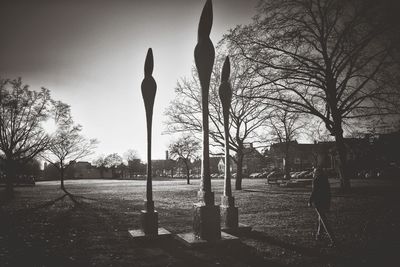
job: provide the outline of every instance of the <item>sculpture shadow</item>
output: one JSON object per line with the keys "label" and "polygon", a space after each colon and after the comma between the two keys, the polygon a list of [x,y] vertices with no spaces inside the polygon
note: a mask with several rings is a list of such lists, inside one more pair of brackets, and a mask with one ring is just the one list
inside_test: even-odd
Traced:
{"label": "sculpture shadow", "polygon": [[176,239],[170,238],[148,241],[150,240],[135,241],[139,247],[150,249],[160,249],[169,255],[175,260],[167,266],[193,266],[191,267],[204,266],[279,266],[277,267],[286,266],[266,258],[253,247],[247,245],[239,241],[235,241],[221,244],[209,244],[196,248],[185,247],[181,242]]}

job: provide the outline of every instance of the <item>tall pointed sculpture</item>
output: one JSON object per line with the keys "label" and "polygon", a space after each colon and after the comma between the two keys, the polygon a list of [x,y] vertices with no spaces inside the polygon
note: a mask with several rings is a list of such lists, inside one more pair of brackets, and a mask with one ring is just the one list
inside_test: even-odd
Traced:
{"label": "tall pointed sculpture", "polygon": [[147,235],[157,235],[158,231],[158,213],[154,209],[154,204],[152,192],[152,178],[151,155],[152,133],[152,121],[153,109],[157,85],[152,75],[154,63],[152,49],[149,47],[145,61],[144,72],[145,77],[144,78],[141,85],[141,89],[145,107],[146,114],[147,134],[147,168],[146,191],[145,210],[141,210],[141,225],[143,232]]}
{"label": "tall pointed sculpture", "polygon": [[224,189],[223,194],[221,197],[221,214],[222,222],[225,228],[232,229],[238,228],[238,208],[234,204],[234,197],[232,196],[231,181],[230,165],[229,144],[229,116],[231,104],[232,96],[232,91],[231,86],[229,81],[230,73],[230,63],[228,55],[224,62],[222,70],[221,79],[221,83],[219,89],[219,95],[222,105],[224,125],[225,156],[225,166]]}
{"label": "tall pointed sculpture", "polygon": [[130,234],[134,237],[155,237],[159,235],[171,235],[168,231],[163,228],[158,228],[158,213],[154,208],[154,204],[152,190],[152,159],[151,155],[152,133],[152,123],[153,109],[157,85],[152,75],[154,63],[152,49],[149,48],[146,56],[144,68],[144,78],[141,85],[141,89],[146,113],[147,137],[147,169],[146,192],[145,209],[141,211],[140,218],[141,230],[129,230]]}
{"label": "tall pointed sculpture", "polygon": [[199,203],[195,203],[195,210],[193,228],[194,226],[194,234],[201,239],[208,240],[217,240],[221,238],[220,221],[220,208],[214,204],[214,194],[211,190],[210,163],[209,156],[209,121],[208,117],[209,113],[208,103],[209,97],[209,88],[211,75],[214,64],[215,52],[213,44],[209,36],[211,31],[213,16],[212,4],[211,0],[207,0],[201,15],[198,30],[198,41],[194,52],[195,62],[201,86],[202,110],[202,155],[201,178],[200,190],[198,191]]}
{"label": "tall pointed sculpture", "polygon": [[[207,0],[201,15],[198,30],[198,41],[194,53],[196,66],[201,87],[202,119],[202,127],[203,143],[200,190],[198,192],[198,196],[199,202],[194,204],[194,211],[193,232],[178,234],[178,236],[186,245],[193,246],[205,244],[209,243],[213,244],[222,242],[239,240],[238,238],[225,232],[221,232],[221,228],[220,207],[214,203],[214,194],[211,190],[210,161],[209,156],[209,107],[208,109],[210,79],[214,63],[215,53],[213,44],[209,36],[211,31],[213,16],[212,4],[211,0]],[[229,71],[227,75],[229,79]]]}
{"label": "tall pointed sculpture", "polygon": [[152,75],[154,63],[152,49],[149,47],[145,61],[144,72],[145,76],[143,80],[141,85],[141,89],[145,107],[146,114],[147,134],[147,170],[146,191],[145,210],[142,211],[141,216],[141,220],[142,228],[145,234],[156,235],[158,230],[158,215],[154,208],[154,204],[152,192],[152,178],[151,155],[152,133],[152,121],[153,109],[157,85]]}

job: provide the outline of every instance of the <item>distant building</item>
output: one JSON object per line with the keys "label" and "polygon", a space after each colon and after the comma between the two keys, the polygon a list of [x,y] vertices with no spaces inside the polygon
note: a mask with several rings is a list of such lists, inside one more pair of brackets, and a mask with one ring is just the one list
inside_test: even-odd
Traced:
{"label": "distant building", "polygon": [[152,172],[153,176],[166,177],[172,177],[176,175],[176,173],[180,170],[177,170],[177,162],[172,159],[169,158],[169,154],[167,150],[165,153],[165,159],[154,160],[150,161],[152,162]]}
{"label": "distant building", "polygon": [[[225,171],[225,158],[221,158],[218,164],[218,167],[219,173],[223,174]],[[231,173],[235,173],[237,170],[237,165],[235,161],[231,158],[230,159],[230,171]]]}
{"label": "distant building", "polygon": [[264,154],[269,160],[269,169],[279,169],[283,170],[285,165],[289,164],[292,170],[300,170],[307,169],[311,168],[317,159],[318,150],[316,144],[300,144],[296,141],[291,141],[289,144],[289,163],[285,162],[285,157],[286,143],[276,143],[271,145],[269,150],[265,150]]}
{"label": "distant building", "polygon": [[374,160],[378,165],[385,165],[400,166],[400,131],[395,131],[397,132],[379,134],[375,135],[371,135],[367,136],[369,142],[372,146],[371,153],[373,155],[370,160]]}
{"label": "distant building", "polygon": [[245,175],[249,175],[253,173],[257,173],[261,172],[265,168],[267,163],[265,158],[258,150],[254,148],[252,143],[246,143],[248,144],[244,144],[244,148],[243,153],[244,156],[243,161],[243,174]]}
{"label": "distant building", "polygon": [[[224,157],[211,157],[209,158],[210,162],[210,174],[220,174],[224,171],[221,172],[219,167],[220,161]],[[200,176],[201,174],[201,159],[195,159],[191,164],[191,174],[195,176]]]}
{"label": "distant building", "polygon": [[76,162],[72,161],[69,165],[66,172],[66,176],[67,178],[76,179],[90,179],[107,178],[105,179],[113,178],[113,174],[111,169],[107,168],[100,170],[100,168],[94,166],[90,163],[86,161],[80,161]]}
{"label": "distant building", "polygon": [[220,160],[224,158],[222,157],[218,156],[220,157],[211,157],[209,158],[210,162],[210,174],[218,174],[216,173],[220,174],[224,172],[220,172],[219,167]]}
{"label": "distant building", "polygon": [[[363,138],[345,138],[344,140],[347,151],[347,162],[349,167],[349,171],[355,172],[359,170],[378,168],[389,165],[389,164],[399,166],[400,162],[400,131],[395,133],[375,135],[376,136],[367,135]],[[300,144],[296,141],[291,141],[289,147],[289,157],[291,170],[298,170],[309,169],[318,163],[324,167],[330,169],[338,169],[339,165],[339,156],[337,152],[336,144],[334,141],[322,142],[316,142],[312,144]],[[284,159],[285,155],[285,149],[286,143],[277,143],[270,146],[270,149],[263,152],[267,159],[269,169],[283,169],[286,163]]]}
{"label": "distant building", "polygon": [[152,173],[154,176],[165,177],[170,177],[175,175],[173,174],[177,172],[175,170],[176,168],[176,163],[174,160],[170,159],[164,159],[160,160],[152,160]]}
{"label": "distant building", "polygon": [[131,159],[133,160],[128,160],[128,167],[127,165],[128,170],[129,178],[133,178],[137,176],[138,175],[144,175],[146,172],[146,165],[142,163],[140,159]]}
{"label": "distant building", "polygon": [[[267,162],[265,158],[258,150],[254,148],[252,143],[248,143],[244,145],[243,155],[243,160],[242,171],[244,176],[249,175],[252,173],[262,172],[263,169],[265,169]],[[224,173],[225,165],[225,158],[221,156],[218,165],[218,170],[220,174]],[[237,163],[238,162],[234,161],[238,159],[235,155],[235,159],[231,159],[230,168],[232,173],[237,173]]]}

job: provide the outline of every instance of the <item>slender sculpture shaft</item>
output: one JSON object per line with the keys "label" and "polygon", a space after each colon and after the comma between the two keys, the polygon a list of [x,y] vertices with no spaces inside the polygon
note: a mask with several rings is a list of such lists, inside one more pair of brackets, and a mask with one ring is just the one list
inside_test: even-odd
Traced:
{"label": "slender sculpture shaft", "polygon": [[226,57],[223,65],[221,77],[221,84],[219,88],[219,94],[222,105],[223,113],[224,124],[225,150],[225,173],[224,186],[224,190],[223,194],[230,197],[232,196],[231,181],[230,165],[229,146],[229,114],[231,103],[232,96],[232,92],[231,87],[229,82],[230,70],[230,64],[229,57]]}
{"label": "slender sculpture shaft", "polygon": [[226,120],[224,115],[224,123],[226,123],[224,126],[224,132],[225,130],[224,136],[226,141],[225,142],[225,175],[224,186],[224,190],[223,194],[226,196],[232,196],[231,181],[230,165],[229,140],[229,120],[227,117]]}
{"label": "slender sculpture shaft", "polygon": [[[208,193],[211,193],[210,163],[209,160],[209,117],[208,119],[209,111],[208,105],[210,78],[214,62],[215,52],[214,47],[209,37],[211,31],[213,16],[212,5],[211,0],[207,0],[202,12],[200,19],[198,31],[198,41],[194,53],[196,65],[201,86],[202,108],[202,127],[203,143],[202,156],[201,179],[201,190],[205,193],[204,197],[207,198]],[[207,203],[206,198],[205,201]]]}
{"label": "slender sculpture shaft", "polygon": [[152,133],[152,119],[154,102],[156,91],[157,86],[155,81],[152,75],[154,62],[153,61],[153,56],[152,49],[149,47],[145,61],[144,72],[145,76],[141,84],[142,94],[144,102],[146,114],[147,132],[147,175],[146,198],[147,201],[146,206],[147,211],[153,211],[154,209],[153,199],[152,192],[152,176],[151,155]]}
{"label": "slender sculpture shaft", "polygon": [[152,118],[151,116],[147,116],[146,121],[147,119],[147,139],[148,143],[147,152],[147,163],[148,161],[147,167],[147,171],[146,190],[146,197],[147,201],[151,201],[153,200],[152,193],[152,173],[151,154],[151,147],[152,143],[151,139],[152,133],[152,125],[151,127],[152,122]]}

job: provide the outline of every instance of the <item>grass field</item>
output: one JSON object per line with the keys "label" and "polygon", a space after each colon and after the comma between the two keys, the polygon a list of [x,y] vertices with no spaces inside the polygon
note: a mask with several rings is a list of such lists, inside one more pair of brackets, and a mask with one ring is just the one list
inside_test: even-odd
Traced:
{"label": "grass field", "polygon": [[[57,182],[40,182],[34,187],[17,187],[15,200],[9,202],[2,202],[0,210],[0,266],[395,266],[399,262],[400,240],[400,185],[399,181],[353,180],[353,191],[347,194],[339,193],[336,180],[331,182],[333,188],[332,209],[329,216],[339,243],[338,247],[330,248],[327,241],[314,241],[314,235],[317,225],[315,210],[306,206],[311,188],[285,188],[266,184],[265,180],[244,179],[243,184],[244,191],[233,191],[240,214],[240,222],[252,226],[254,231],[239,234],[241,242],[223,246],[190,249],[173,238],[156,242],[134,241],[128,234],[128,229],[139,228],[139,213],[142,208],[145,194],[145,181],[80,180],[66,181],[66,187],[72,196],[65,195]],[[159,213],[159,225],[175,234],[192,231],[193,205],[200,182],[196,179],[188,186],[185,180],[166,181],[160,180],[153,183],[155,205]],[[222,180],[214,180],[213,188],[218,203],[223,185]]]}

